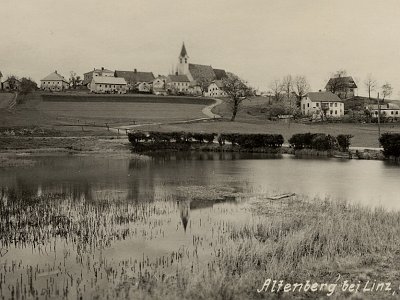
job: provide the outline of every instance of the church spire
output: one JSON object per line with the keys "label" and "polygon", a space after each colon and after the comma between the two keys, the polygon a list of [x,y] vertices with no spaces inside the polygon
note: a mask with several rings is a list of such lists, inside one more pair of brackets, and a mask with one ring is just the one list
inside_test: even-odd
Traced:
{"label": "church spire", "polygon": [[183,42],[180,54],[180,57],[184,57],[188,56],[187,53],[184,42]]}

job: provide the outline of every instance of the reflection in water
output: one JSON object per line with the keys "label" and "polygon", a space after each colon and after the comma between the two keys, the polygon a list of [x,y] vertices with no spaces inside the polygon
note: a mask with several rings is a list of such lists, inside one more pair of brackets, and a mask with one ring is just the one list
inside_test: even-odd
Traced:
{"label": "reflection in water", "polygon": [[[146,161],[98,157],[74,157],[68,156],[37,158],[37,164],[32,168],[0,170],[0,196],[1,228],[0,253],[3,265],[0,269],[0,287],[7,285],[7,289],[0,288],[0,298],[74,298],[92,298],[96,296],[115,298],[114,288],[126,281],[143,276],[162,278],[171,273],[176,274],[180,268],[190,267],[196,272],[234,237],[226,234],[230,228],[243,225],[250,226],[256,217],[243,208],[243,201],[234,196],[211,199],[199,194],[203,191],[212,191],[218,188],[246,193],[270,193],[291,192],[340,198],[363,203],[367,205],[380,205],[392,209],[400,209],[399,166],[377,161],[357,161],[331,159],[311,160],[253,154],[204,152],[206,153],[182,153],[158,154]],[[187,193],[182,193],[182,187],[186,187]]]}

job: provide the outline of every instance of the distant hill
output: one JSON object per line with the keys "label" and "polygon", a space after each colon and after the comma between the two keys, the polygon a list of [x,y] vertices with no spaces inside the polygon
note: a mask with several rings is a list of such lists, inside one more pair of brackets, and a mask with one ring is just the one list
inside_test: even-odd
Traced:
{"label": "distant hill", "polygon": [[[351,110],[355,111],[356,110],[364,110],[365,106],[378,103],[378,99],[376,98],[371,98],[360,96],[354,96],[354,97],[344,100],[345,110],[346,111]],[[387,103],[397,103],[400,101],[394,100],[387,100],[389,99],[384,100],[380,99],[380,104]]]}

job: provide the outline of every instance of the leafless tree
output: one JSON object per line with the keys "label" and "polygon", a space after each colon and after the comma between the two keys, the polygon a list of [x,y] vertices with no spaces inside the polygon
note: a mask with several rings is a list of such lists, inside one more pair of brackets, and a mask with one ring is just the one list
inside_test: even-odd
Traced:
{"label": "leafless tree", "polygon": [[73,71],[70,71],[70,76],[69,83],[71,87],[72,85],[72,88],[76,89],[76,87],[82,83],[82,80],[80,76],[76,76],[78,75]]}
{"label": "leafless tree", "polygon": [[293,79],[291,75],[290,74],[285,76],[284,75],[282,82],[282,89],[285,93],[288,101],[290,100],[291,94],[293,90]]}
{"label": "leafless tree", "polygon": [[223,89],[226,93],[228,97],[227,98],[227,103],[232,113],[231,121],[234,121],[239,110],[240,110],[242,102],[249,97],[254,95],[253,90],[249,87],[247,83],[236,75],[232,73],[227,73],[228,76],[222,79],[223,85]]}
{"label": "leafless tree", "polygon": [[375,90],[377,86],[377,82],[375,78],[373,77],[371,73],[367,75],[367,77],[364,82],[364,85],[368,93],[368,96],[370,100],[371,98],[371,92]]}
{"label": "leafless tree", "polygon": [[277,102],[281,101],[283,98],[283,87],[282,83],[279,79],[275,79],[270,83],[269,88],[271,92],[273,99]]}
{"label": "leafless tree", "polygon": [[301,75],[297,75],[294,79],[293,85],[293,89],[297,99],[297,106],[300,106],[301,99],[309,92],[310,92],[310,86],[305,76]]}
{"label": "leafless tree", "polygon": [[343,77],[347,76],[347,71],[344,69],[341,69],[337,70],[337,71],[333,73],[333,77],[337,78],[339,77]]}
{"label": "leafless tree", "polygon": [[387,83],[383,84],[381,88],[383,97],[382,99],[384,102],[385,98],[390,97],[391,93],[392,95],[393,89],[390,83],[386,82]]}

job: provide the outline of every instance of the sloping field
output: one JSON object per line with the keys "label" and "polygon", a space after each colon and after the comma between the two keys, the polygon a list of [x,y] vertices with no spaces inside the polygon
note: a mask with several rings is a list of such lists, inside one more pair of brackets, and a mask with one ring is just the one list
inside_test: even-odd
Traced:
{"label": "sloping field", "polygon": [[167,103],[119,102],[71,102],[43,101],[38,107],[39,110],[61,121],[69,121],[73,123],[85,121],[92,121],[113,123],[126,122],[131,123],[132,121],[139,122],[150,122],[175,121],[206,117],[201,111],[204,105],[195,104]]}
{"label": "sloping field", "polygon": [[61,94],[42,94],[43,101],[50,102],[114,102],[118,102],[155,103],[172,103],[208,105],[214,103],[214,100],[206,98],[198,97],[169,96],[159,96],[148,94],[137,94],[115,95],[84,94],[80,93],[72,94],[65,93]]}
{"label": "sloping field", "polygon": [[9,103],[12,101],[15,96],[13,93],[0,93],[0,109],[4,109],[8,108]]}

